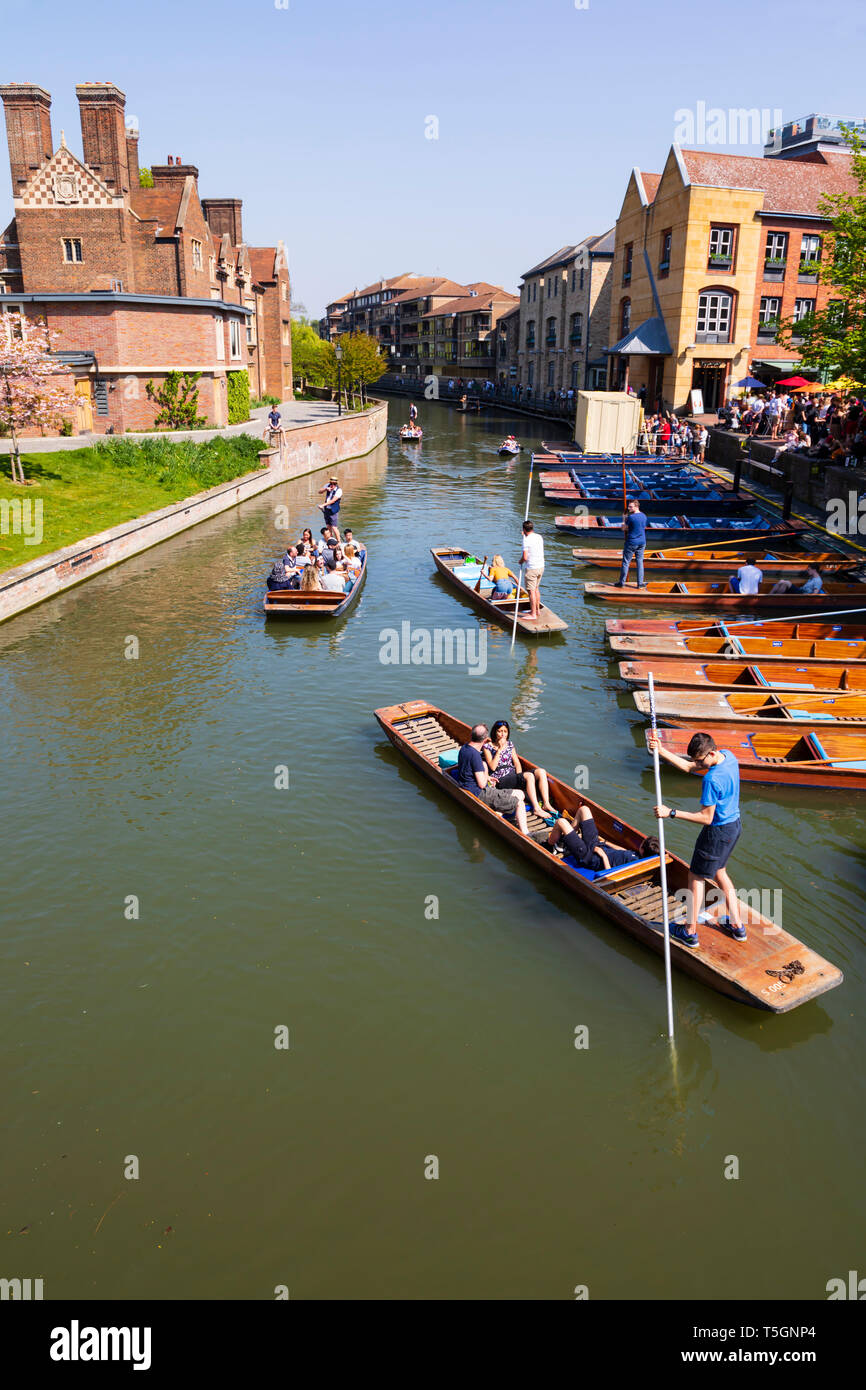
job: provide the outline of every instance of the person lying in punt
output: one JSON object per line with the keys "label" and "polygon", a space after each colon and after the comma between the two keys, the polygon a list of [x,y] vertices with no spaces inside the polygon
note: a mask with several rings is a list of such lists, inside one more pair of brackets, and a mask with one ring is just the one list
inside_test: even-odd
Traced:
{"label": "person lying in punt", "polygon": [[492,726],[489,739],[484,743],[482,751],[491,779],[495,786],[503,790],[520,790],[524,792],[534,813],[545,819],[558,816],[558,812],[550,801],[548,776],[544,768],[537,768],[534,773],[523,768],[511,737],[510,726],[506,720],[499,719]]}
{"label": "person lying in punt", "polygon": [[581,868],[596,872],[617,868],[660,853],[659,841],[655,836],[645,837],[637,854],[621,846],[616,846],[601,838],[589,807],[581,802],[571,822],[561,815],[551,829],[534,833],[531,838],[555,854],[561,845],[563,850],[571,856]]}

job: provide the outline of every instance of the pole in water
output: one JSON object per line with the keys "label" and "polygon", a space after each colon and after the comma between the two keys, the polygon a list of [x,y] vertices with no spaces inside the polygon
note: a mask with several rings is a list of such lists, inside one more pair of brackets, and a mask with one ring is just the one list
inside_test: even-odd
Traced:
{"label": "pole in water", "polygon": [[[516,638],[518,611],[524,572],[524,567],[521,563],[515,599],[514,619],[510,652],[513,653]],[[534,458],[534,454],[530,454],[530,464],[524,521],[528,520],[530,504]]]}
{"label": "pole in water", "polygon": [[[660,848],[660,866],[662,897],[662,909],[664,933],[664,950],[668,1032],[670,1038],[674,1038],[674,1027],[671,970],[669,909],[668,904],[664,820],[659,818],[657,823]],[[660,773],[660,762],[658,748],[654,745],[653,752],[656,804],[662,805]],[[649,671],[648,680],[652,735],[657,734],[653,673]]]}

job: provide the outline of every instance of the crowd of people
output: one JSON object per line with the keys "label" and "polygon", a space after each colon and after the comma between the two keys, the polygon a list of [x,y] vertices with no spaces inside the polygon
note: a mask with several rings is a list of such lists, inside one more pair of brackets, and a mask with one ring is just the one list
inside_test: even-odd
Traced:
{"label": "crowd of people", "polygon": [[671,458],[689,459],[703,465],[710,434],[705,425],[698,422],[682,419],[671,411],[661,411],[656,414],[647,416],[639,445],[647,448],[650,453]]}
{"label": "crowd of people", "polygon": [[866,407],[855,395],[827,392],[817,394],[774,392],[745,394],[741,399],[731,399],[718,411],[719,423],[728,429],[799,451],[816,460],[852,467],[862,466],[866,457]]}
{"label": "crowd of people", "polygon": [[322,527],[318,538],[314,539],[311,528],[305,528],[298,542],[287,547],[284,555],[275,562],[267,579],[267,590],[328,591],[338,593],[348,593],[354,585],[364,563],[367,548],[355,537],[352,528],[347,528],[341,537],[339,530],[333,524]]}

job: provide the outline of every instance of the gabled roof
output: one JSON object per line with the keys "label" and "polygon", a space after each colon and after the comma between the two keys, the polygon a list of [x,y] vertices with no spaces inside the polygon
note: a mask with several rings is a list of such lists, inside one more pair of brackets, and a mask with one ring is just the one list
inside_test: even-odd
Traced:
{"label": "gabled roof", "polygon": [[746,156],[682,149],[679,153],[691,184],[699,186],[764,191],[763,211],[784,212],[821,216],[819,205],[822,194],[855,193],[858,187],[851,173],[851,161],[849,156],[835,152],[829,157],[822,155],[821,161]]}
{"label": "gabled roof", "polygon": [[650,204],[654,201],[657,190],[662,177],[660,173],[654,173],[643,171],[635,168],[635,173],[639,189],[646,204]]}
{"label": "gabled roof", "polygon": [[248,253],[253,279],[259,283],[271,282],[277,279],[277,269],[276,265],[277,247],[248,247]]}
{"label": "gabled roof", "polygon": [[177,185],[149,188],[140,187],[131,191],[130,199],[133,212],[143,221],[155,221],[172,235],[178,225],[178,219],[182,190],[181,185]]}
{"label": "gabled roof", "polygon": [[615,247],[615,235],[616,229],[612,228],[608,232],[592,238],[588,238],[588,249],[591,255],[596,255],[613,254]]}
{"label": "gabled roof", "polygon": [[428,318],[433,318],[446,315],[489,311],[495,302],[506,299],[516,301],[516,307],[520,307],[518,297],[497,287],[493,287],[489,292],[482,294],[461,296],[448,301],[432,309],[421,317]]}
{"label": "gabled roof", "polygon": [[465,286],[444,277],[418,277],[418,284],[398,295],[391,302],[396,304],[401,303],[406,303],[429,296],[449,296],[454,297],[462,294],[467,290]]}
{"label": "gabled roof", "polygon": [[523,273],[522,278],[537,274],[546,269],[551,269],[572,259],[578,248],[575,244],[562,247],[532,268]]}
{"label": "gabled roof", "polygon": [[[32,176],[24,188],[14,195],[15,206],[21,209],[63,207],[65,200],[92,208],[98,207],[107,208],[122,206],[122,198],[110,189],[80,160],[63,143],[54,153]],[[57,190],[65,180],[70,186],[70,191],[77,195],[68,200],[57,196]]]}
{"label": "gabled roof", "polygon": [[631,331],[606,351],[610,354],[631,355],[669,355],[672,351],[666,327],[661,317],[653,317]]}

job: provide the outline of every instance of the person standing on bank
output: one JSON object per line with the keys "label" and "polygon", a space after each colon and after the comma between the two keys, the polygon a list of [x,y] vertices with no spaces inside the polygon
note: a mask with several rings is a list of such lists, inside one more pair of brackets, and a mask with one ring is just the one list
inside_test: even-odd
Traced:
{"label": "person standing on bank", "polygon": [[670,934],[687,947],[698,948],[697,924],[714,922],[711,915],[703,911],[706,882],[714,882],[724,895],[728,915],[717,922],[736,941],[746,941],[747,934],[740,915],[740,904],[726,865],[741,833],[739,802],[739,769],[735,756],[728,750],[719,750],[709,733],[696,732],[687,746],[687,757],[683,758],[664,748],[655,734],[649,734],[648,743],[651,754],[657,750],[661,758],[683,772],[702,774],[701,810],[693,812],[661,805],[654,808],[657,819],[678,818],[700,824],[701,829],[694,847],[689,873],[690,922],[670,923]]}
{"label": "person standing on bank", "polygon": [[522,524],[523,538],[523,548],[520,564],[525,567],[524,580],[530,600],[530,620],[538,620],[540,611],[540,584],[544,571],[544,546],[542,537],[536,533],[532,522],[527,520]]}
{"label": "person standing on bank", "polygon": [[334,529],[336,533],[338,542],[340,540],[338,514],[343,493],[336,476],[330,476],[327,486],[319,490],[320,495],[324,494],[325,502],[319,506],[323,513],[325,525]]}
{"label": "person standing on bank", "polygon": [[620,576],[616,587],[625,587],[632,558],[636,558],[637,586],[642,589],[646,587],[644,576],[644,557],[646,542],[647,516],[641,512],[639,503],[635,498],[628,502],[627,511],[624,519],[625,535]]}

